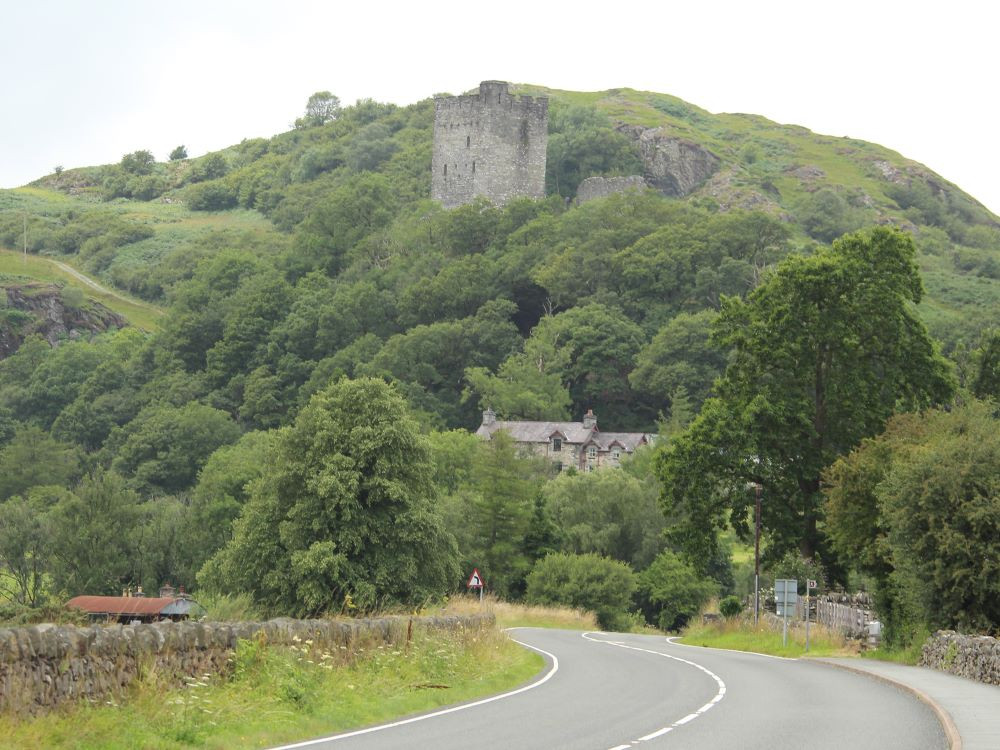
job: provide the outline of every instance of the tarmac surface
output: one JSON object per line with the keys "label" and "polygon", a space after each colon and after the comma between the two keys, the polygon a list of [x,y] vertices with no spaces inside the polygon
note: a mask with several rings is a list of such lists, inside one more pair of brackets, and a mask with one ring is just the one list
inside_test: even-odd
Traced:
{"label": "tarmac surface", "polygon": [[375,750],[411,748],[509,750],[514,749],[621,750],[653,748],[776,750],[806,747],[812,750],[939,750],[951,746],[934,709],[911,692],[880,680],[809,659],[784,659],[754,654],[677,645],[660,636],[521,628],[510,631],[513,639],[544,654],[548,665],[533,681],[512,692],[360,730],[283,746],[285,750],[312,748]]}
{"label": "tarmac surface", "polygon": [[951,730],[958,735],[951,737],[953,750],[1000,750],[1000,687],[988,685],[928,668],[865,659],[825,658],[815,660],[866,674],[904,686],[918,694],[920,698],[944,713],[943,720],[952,724]]}

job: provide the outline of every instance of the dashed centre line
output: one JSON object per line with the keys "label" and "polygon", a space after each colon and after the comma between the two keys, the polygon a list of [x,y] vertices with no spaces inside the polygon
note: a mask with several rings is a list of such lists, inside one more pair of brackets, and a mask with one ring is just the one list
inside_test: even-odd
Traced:
{"label": "dashed centre line", "polygon": [[726,693],[726,685],[720,677],[705,667],[692,661],[653,650],[628,645],[618,641],[613,641],[590,637],[591,632],[581,634],[583,638],[590,641],[655,655],[676,661],[695,667],[709,676],[717,683],[718,690],[715,696],[708,702],[695,711],[665,727],[632,741],[628,744],[617,746],[609,750],[626,750],[639,743],[648,741],[661,736],[699,717],[716,705],[723,699]]}

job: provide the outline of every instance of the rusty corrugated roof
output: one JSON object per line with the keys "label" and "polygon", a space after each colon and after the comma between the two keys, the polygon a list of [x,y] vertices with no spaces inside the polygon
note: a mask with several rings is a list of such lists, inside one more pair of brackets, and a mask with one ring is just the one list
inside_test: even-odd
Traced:
{"label": "rusty corrugated roof", "polygon": [[67,602],[66,606],[80,609],[91,614],[138,615],[147,616],[160,614],[167,607],[177,601],[177,597],[119,597],[82,595],[75,597]]}

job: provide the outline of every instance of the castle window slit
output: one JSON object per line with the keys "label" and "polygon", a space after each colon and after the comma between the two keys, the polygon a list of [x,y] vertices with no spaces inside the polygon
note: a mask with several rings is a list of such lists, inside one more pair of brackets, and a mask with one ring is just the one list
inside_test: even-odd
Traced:
{"label": "castle window slit", "polygon": [[466,143],[466,147],[469,148],[471,144],[471,136],[467,136]]}

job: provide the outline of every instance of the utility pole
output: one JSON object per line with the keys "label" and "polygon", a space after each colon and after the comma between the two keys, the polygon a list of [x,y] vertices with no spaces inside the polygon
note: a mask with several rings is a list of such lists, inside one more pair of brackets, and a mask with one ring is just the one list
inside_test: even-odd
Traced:
{"label": "utility pole", "polygon": [[755,553],[754,570],[755,574],[754,583],[754,620],[755,626],[759,624],[759,589],[760,535],[761,513],[761,499],[762,485],[759,483],[755,483]]}

